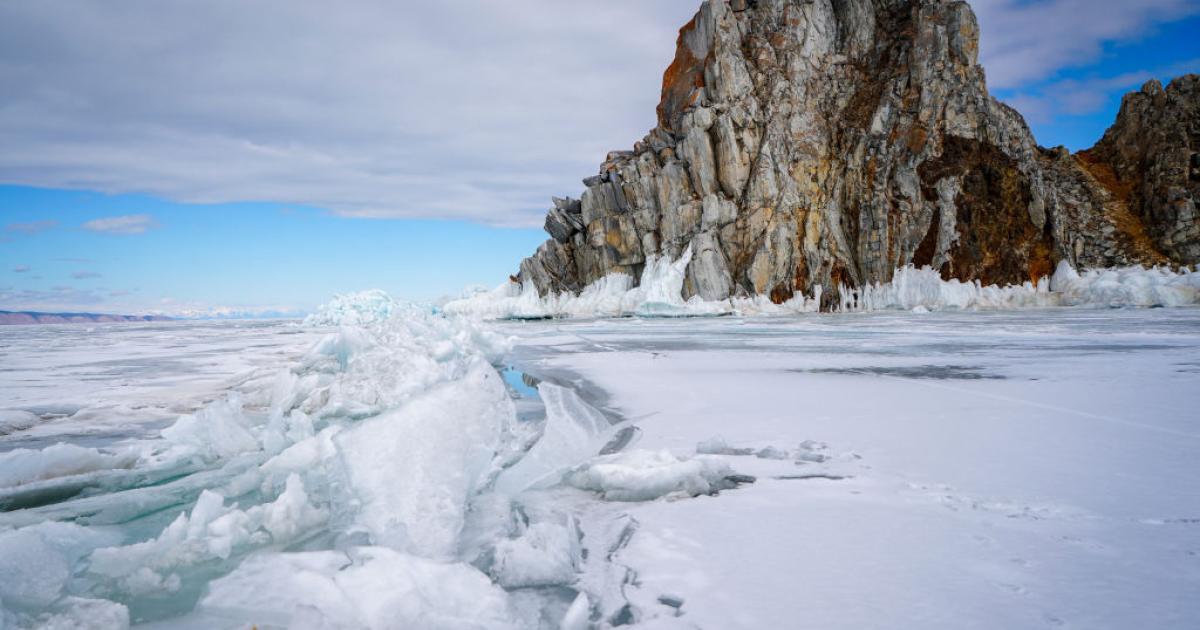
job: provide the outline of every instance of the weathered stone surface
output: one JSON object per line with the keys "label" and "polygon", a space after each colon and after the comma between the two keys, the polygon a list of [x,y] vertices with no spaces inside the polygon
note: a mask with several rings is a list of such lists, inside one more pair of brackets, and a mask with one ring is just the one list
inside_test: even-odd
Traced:
{"label": "weathered stone surface", "polygon": [[1125,100],[1119,120],[1095,149],[1075,156],[1038,147],[1020,114],[989,96],[978,60],[978,25],[967,3],[951,0],[708,0],[680,32],[675,59],[665,73],[657,126],[629,152],[611,152],[577,204],[557,199],[545,225],[553,239],[522,265],[520,274],[544,291],[576,290],[615,270],[637,276],[649,255],[676,257],[693,248],[684,293],[717,300],[732,295],[764,294],[779,302],[822,286],[825,305],[836,304],[840,287],[887,281],[898,266],[930,265],[947,277],[1004,284],[1043,278],[1062,259],[1079,266],[1198,261],[1200,252],[1195,204],[1200,169],[1197,77],[1179,79],[1165,90],[1153,83]]}
{"label": "weathered stone surface", "polygon": [[1125,96],[1117,120],[1096,146],[1082,156],[1100,182],[1113,194],[1125,198],[1133,215],[1144,223],[1153,245],[1176,263],[1194,264],[1200,257],[1200,218],[1197,214],[1197,204],[1200,199],[1200,74],[1176,78],[1165,90],[1157,80],[1147,83],[1141,90]]}

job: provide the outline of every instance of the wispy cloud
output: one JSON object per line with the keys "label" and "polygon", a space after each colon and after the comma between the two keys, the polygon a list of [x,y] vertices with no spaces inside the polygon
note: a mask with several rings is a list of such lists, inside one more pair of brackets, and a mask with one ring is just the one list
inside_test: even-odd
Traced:
{"label": "wispy cloud", "polygon": [[112,234],[131,235],[142,234],[158,226],[151,215],[141,214],[139,215],[128,215],[97,219],[82,224],[83,229],[94,232]]}
{"label": "wispy cloud", "polygon": [[31,267],[27,265],[17,265],[12,268],[13,273],[27,273],[31,271]]}
{"label": "wispy cloud", "polygon": [[1125,73],[1118,75],[1054,81],[1029,90],[1021,91],[1005,100],[1024,114],[1029,121],[1042,124],[1051,123],[1063,116],[1077,116],[1091,114],[1102,110],[1113,100],[1155,78],[1168,79],[1192,71],[1200,70],[1200,57],[1159,68]]}
{"label": "wispy cloud", "polygon": [[72,278],[79,280],[102,278],[102,274],[97,272],[91,271],[77,271],[72,274]]}
{"label": "wispy cloud", "polygon": [[1062,70],[1087,65],[1100,60],[1108,43],[1132,41],[1145,36],[1159,25],[1200,14],[1200,2],[1195,0],[1068,0],[973,0],[971,4],[977,13],[982,33],[981,56],[991,88],[1017,88],[1050,78]]}
{"label": "wispy cloud", "polygon": [[54,220],[42,220],[33,222],[11,223],[5,226],[5,231],[16,233],[32,234],[52,229],[58,225],[58,222]]}

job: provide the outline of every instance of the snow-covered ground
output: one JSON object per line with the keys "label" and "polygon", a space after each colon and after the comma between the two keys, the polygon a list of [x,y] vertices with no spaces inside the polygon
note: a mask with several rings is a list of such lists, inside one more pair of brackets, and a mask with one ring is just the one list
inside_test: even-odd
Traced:
{"label": "snow-covered ground", "polygon": [[325,628],[583,628],[625,625],[648,628],[1196,628],[1200,614],[1200,309],[1052,309],[1011,312],[887,312],[759,318],[577,320],[482,324],[372,297],[384,315],[342,299],[310,322],[18,327],[0,333],[0,627]]}

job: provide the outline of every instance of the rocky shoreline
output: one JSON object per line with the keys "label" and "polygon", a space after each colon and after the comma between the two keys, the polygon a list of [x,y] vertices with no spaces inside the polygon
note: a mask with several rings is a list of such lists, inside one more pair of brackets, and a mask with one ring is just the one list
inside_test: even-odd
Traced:
{"label": "rocky shoreline", "polygon": [[1064,261],[1076,269],[1144,265],[1190,266],[1200,262],[1200,229],[1195,206],[1200,187],[1200,75],[1183,76],[1164,87],[1155,80],[1125,98],[1117,121],[1094,148],[1080,153],[1039,147],[1020,113],[990,96],[978,57],[978,24],[967,2],[936,0],[707,0],[680,33],[675,60],[665,72],[657,126],[631,150],[610,153],[579,199],[555,199],[544,226],[552,238],[521,264],[516,283],[533,285],[542,296],[577,292],[613,273],[639,278],[649,260],[676,259],[691,250],[681,297],[711,301],[764,295],[777,304],[802,296],[818,296],[825,311],[842,302],[841,292],[890,281],[897,268],[929,266],[945,279],[996,285],[1038,282]]}

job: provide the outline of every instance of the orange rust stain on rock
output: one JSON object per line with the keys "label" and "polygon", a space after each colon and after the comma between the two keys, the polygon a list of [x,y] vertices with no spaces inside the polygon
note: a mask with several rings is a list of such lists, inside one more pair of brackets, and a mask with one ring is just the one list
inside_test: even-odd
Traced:
{"label": "orange rust stain on rock", "polygon": [[1134,184],[1130,182],[1123,182],[1110,164],[1102,160],[1090,151],[1085,149],[1074,156],[1077,164],[1101,186],[1113,196],[1113,202],[1106,203],[1104,209],[1114,226],[1124,237],[1135,253],[1150,264],[1168,264],[1170,259],[1159,250],[1147,232],[1144,222],[1133,210],[1134,198]]}
{"label": "orange rust stain on rock", "polygon": [[704,86],[704,66],[705,60],[697,58],[685,41],[686,35],[697,28],[698,15],[680,30],[677,41],[676,54],[674,60],[664,73],[661,99],[657,109],[659,126],[672,131],[672,118],[690,104],[693,98],[693,93],[696,89]]}
{"label": "orange rust stain on rock", "polygon": [[1121,182],[1119,177],[1112,166],[1100,159],[1087,149],[1076,154],[1078,164],[1099,183],[1119,200],[1128,203],[1132,196],[1132,183]]}
{"label": "orange rust stain on rock", "polygon": [[910,152],[915,155],[921,153],[926,147],[928,140],[928,131],[922,127],[918,126],[912,128],[909,133],[907,139],[907,146]]}

